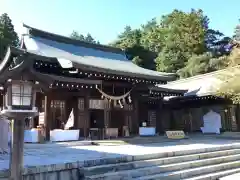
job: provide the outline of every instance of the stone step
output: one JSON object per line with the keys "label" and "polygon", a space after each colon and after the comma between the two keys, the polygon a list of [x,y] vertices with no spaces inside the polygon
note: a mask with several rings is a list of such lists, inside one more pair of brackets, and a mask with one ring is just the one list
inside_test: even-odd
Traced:
{"label": "stone step", "polygon": [[87,176],[87,178],[96,180],[99,179],[110,179],[108,178],[116,179],[114,178],[119,179],[116,177],[127,178],[135,178],[143,176],[147,176],[162,173],[181,170],[186,169],[212,165],[217,164],[224,163],[232,161],[240,160],[240,154],[236,154],[232,155],[218,157],[205,159],[189,161],[164,165],[153,165],[149,167],[137,168],[135,170],[133,166],[132,170],[117,171],[100,174],[97,175]]}
{"label": "stone step", "polygon": [[[198,176],[185,179],[182,180],[218,180],[216,179],[222,180],[235,180],[234,177],[236,174],[234,173],[238,173],[240,172],[240,168],[235,168],[237,169],[232,169],[223,171],[206,174]],[[237,179],[240,179],[240,175],[239,173],[239,178]],[[222,177],[224,178],[221,178]],[[229,179],[228,178],[229,176]]]}
{"label": "stone step", "polygon": [[218,151],[203,153],[194,154],[188,155],[178,156],[163,158],[155,159],[151,159],[136,161],[129,162],[125,163],[111,164],[96,166],[91,167],[87,168],[84,168],[85,175],[88,176],[110,172],[114,172],[118,171],[129,170],[137,168],[141,168],[154,166],[172,164],[180,162],[192,161],[205,159],[210,158],[214,158],[223,156],[236,155],[237,153],[237,156],[232,158],[238,158],[240,153],[240,149],[232,149],[230,150]]}
{"label": "stone step", "polygon": [[117,158],[107,158],[99,159],[96,161],[89,161],[83,164],[85,168],[90,167],[105,165],[109,164],[124,163],[136,161],[146,160],[153,159],[157,159],[161,158],[179,156],[188,155],[200,153],[206,153],[211,152],[228,150],[235,149],[240,149],[240,144],[225,144],[223,145],[214,145],[204,148],[195,147],[197,148],[195,149],[189,149],[188,150],[187,145],[185,150],[182,150],[174,151],[175,148],[170,148],[166,151],[149,154],[129,155],[124,155],[120,156]]}
{"label": "stone step", "polygon": [[[222,174],[224,171],[232,170],[238,168],[240,165],[240,161],[232,161],[234,162],[223,163],[215,165],[212,165],[195,168],[188,169],[184,170],[176,171],[151,175],[134,178],[137,180],[172,180],[189,179],[194,178],[195,175],[196,176],[203,176],[208,174],[213,173],[218,171],[219,173],[221,170]],[[209,180],[209,179],[210,178],[206,179]],[[118,179],[113,179],[116,180]],[[214,178],[212,179],[214,180]],[[195,177],[196,178],[198,177]]]}
{"label": "stone step", "polygon": [[219,178],[219,180],[230,180],[235,179],[233,180],[237,179],[236,180],[240,179],[240,171],[236,172],[235,172],[231,174],[225,175]]}

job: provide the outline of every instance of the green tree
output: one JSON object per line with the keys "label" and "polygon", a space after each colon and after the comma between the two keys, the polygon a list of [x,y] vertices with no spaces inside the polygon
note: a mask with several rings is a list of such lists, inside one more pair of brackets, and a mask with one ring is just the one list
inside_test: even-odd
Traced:
{"label": "green tree", "polygon": [[146,49],[143,46],[135,45],[133,47],[129,48],[126,49],[126,54],[128,55],[128,59],[132,60],[134,63],[141,67],[149,69],[155,70],[156,65],[154,59],[155,59],[157,54]]}
{"label": "green tree", "polygon": [[120,34],[115,42],[111,43],[111,45],[119,48],[124,49],[130,48],[136,45],[140,45],[141,37],[142,33],[141,35],[141,30],[139,29],[132,30],[130,26],[126,26],[123,32]]}
{"label": "green tree", "polygon": [[85,38],[81,33],[80,35],[77,31],[73,31],[70,36],[72,39],[81,40],[79,41],[84,41],[85,39]]}
{"label": "green tree", "polygon": [[150,21],[149,21],[144,25],[142,25],[142,30],[141,45],[146,49],[147,49],[152,52],[159,53],[164,45],[163,43],[164,39],[164,33],[162,33],[162,29],[161,28],[157,22],[156,18],[155,18]]}
{"label": "green tree", "polygon": [[156,57],[156,53],[153,52],[149,50],[149,48],[142,46],[142,36],[143,31],[140,29],[136,29],[132,30],[130,26],[126,26],[123,32],[119,35],[117,40],[111,44],[112,46],[120,48],[125,50],[128,57],[128,59],[132,60],[134,63],[144,68],[151,69],[155,69],[155,64],[154,60]]}
{"label": "green tree", "polygon": [[236,104],[240,104],[240,85],[239,81],[240,77],[240,65],[239,67],[240,61],[240,43],[235,41],[230,54],[227,59],[228,65],[228,66],[225,71],[218,76],[219,80],[222,81],[222,82],[218,88],[217,95],[218,95],[229,98],[230,99]]}
{"label": "green tree", "polygon": [[221,32],[209,28],[209,17],[205,16],[202,10],[195,10],[193,9],[189,12],[185,12],[176,10],[164,16],[158,21],[154,18],[141,26],[139,29],[133,29],[129,26],[126,26],[124,30],[111,45],[127,50],[128,57],[141,67],[152,69],[157,69],[158,71],[173,72],[177,72],[183,77],[187,77],[202,73],[210,72],[225,67],[226,56],[230,53],[225,47],[232,40],[228,37],[225,37]]}
{"label": "green tree", "polygon": [[162,49],[159,54],[157,60],[157,70],[161,71],[172,72],[177,72],[182,77],[187,77],[205,73],[217,70],[225,67],[226,56],[229,52],[226,50],[225,46],[230,42],[231,38],[225,37],[221,32],[209,28],[209,21],[208,17],[204,15],[202,10],[193,10],[189,13],[175,10],[170,14],[166,16],[163,16],[161,23],[162,30],[161,31],[165,40],[162,46]]}
{"label": "green tree", "polygon": [[210,72],[222,69],[227,66],[227,56],[216,57],[215,58],[211,52],[207,52],[199,55],[194,55],[189,58],[187,63],[185,67],[177,71],[177,72],[180,76],[181,77],[185,78],[193,76]]}
{"label": "green tree", "polygon": [[0,58],[1,60],[4,56],[6,52],[8,46],[15,46],[15,47],[19,46],[19,39],[17,34],[14,29],[14,27],[10,18],[8,15],[8,14],[5,13],[0,16]]}
{"label": "green tree", "polygon": [[73,31],[70,35],[71,38],[74,39],[90,43],[96,44],[100,44],[99,41],[97,41],[92,37],[90,33],[89,33],[85,36],[81,34],[76,31]]}
{"label": "green tree", "polygon": [[201,54],[206,51],[205,40],[206,30],[203,23],[204,18],[202,10],[195,11],[197,10],[192,10],[189,14],[178,10],[174,10],[173,12],[167,15],[162,17],[161,24],[162,31],[164,39],[164,43],[163,41],[164,46],[158,56],[157,61],[157,70],[160,71],[172,72],[176,72],[180,69],[185,67],[185,65],[188,61],[188,60],[192,55],[197,54],[195,55]]}

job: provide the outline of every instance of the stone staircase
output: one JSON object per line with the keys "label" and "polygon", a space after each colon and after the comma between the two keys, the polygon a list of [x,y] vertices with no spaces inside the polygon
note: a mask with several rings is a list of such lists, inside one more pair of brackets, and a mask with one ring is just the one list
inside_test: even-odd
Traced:
{"label": "stone staircase", "polygon": [[84,175],[86,180],[129,180],[133,179],[140,180],[178,180],[182,179],[187,180],[216,180],[221,177],[240,172],[240,145],[227,145],[229,146],[208,147],[210,148],[200,149],[188,150],[172,152],[164,152],[156,154],[137,156],[132,157],[132,159],[124,162],[119,161],[114,164],[108,164],[105,162],[96,166],[86,167],[84,169]]}

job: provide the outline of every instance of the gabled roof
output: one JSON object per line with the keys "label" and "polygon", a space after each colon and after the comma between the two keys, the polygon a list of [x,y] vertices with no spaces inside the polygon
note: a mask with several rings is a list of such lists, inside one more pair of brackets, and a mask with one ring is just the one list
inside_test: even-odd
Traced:
{"label": "gabled roof", "polygon": [[25,25],[24,26],[29,30],[28,34],[23,36],[23,44],[27,50],[43,56],[52,57],[57,58],[63,68],[72,66],[76,68],[89,70],[93,71],[119,75],[150,79],[152,80],[167,81],[171,81],[176,79],[176,73],[163,73],[155,71],[142,68],[136,65],[126,58],[125,52],[120,49],[112,47],[97,44],[93,44],[81,41],[76,40],[66,37],[47,32]]}

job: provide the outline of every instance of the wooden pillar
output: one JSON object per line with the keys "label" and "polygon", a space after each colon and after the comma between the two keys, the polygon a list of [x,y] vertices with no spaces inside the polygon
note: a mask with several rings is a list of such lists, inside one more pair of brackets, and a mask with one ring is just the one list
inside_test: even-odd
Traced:
{"label": "wooden pillar", "polygon": [[131,127],[133,133],[136,135],[138,135],[139,131],[139,102],[137,96],[135,96],[133,100],[133,114],[132,125],[131,123],[132,127],[132,129]]}
{"label": "wooden pillar", "polygon": [[229,111],[230,115],[231,125],[231,130],[233,131],[237,131],[238,129],[236,119],[236,106],[235,105],[231,105],[230,107],[229,105],[229,109],[230,113]]}
{"label": "wooden pillar", "polygon": [[4,95],[0,95],[0,107],[3,107],[5,104],[5,96]]}
{"label": "wooden pillar", "polygon": [[83,127],[84,131],[84,137],[87,138],[88,136],[89,122],[90,124],[89,120],[90,122],[89,106],[89,101],[90,97],[89,93],[86,93],[84,100],[84,129]]}
{"label": "wooden pillar", "polygon": [[73,111],[74,117],[74,129],[78,129],[78,125],[79,127],[78,122],[78,98],[77,97],[73,97],[72,102]]}
{"label": "wooden pillar", "polygon": [[130,126],[131,122],[129,121],[131,121],[131,117],[133,109],[133,108],[132,104],[125,104],[124,107],[124,118],[125,116],[124,122],[124,126],[128,126],[128,128],[132,128]]}
{"label": "wooden pillar", "polygon": [[108,128],[110,124],[111,118],[111,114],[110,116],[111,110],[111,103],[108,101],[104,101],[104,128]]}
{"label": "wooden pillar", "polygon": [[224,123],[225,127],[225,130],[228,131],[232,131],[232,117],[231,106],[225,106],[223,112],[224,110],[224,117],[225,125]]}
{"label": "wooden pillar", "polygon": [[132,135],[132,127],[133,111],[133,104],[125,104],[124,107],[124,125],[123,136],[126,136],[124,135],[128,136]]}
{"label": "wooden pillar", "polygon": [[13,120],[13,133],[11,149],[10,164],[10,179],[13,180],[18,180],[22,179],[23,158],[24,139],[24,124],[25,122],[23,118],[21,118]]}
{"label": "wooden pillar", "polygon": [[104,128],[102,132],[102,137],[100,138],[105,139],[106,135],[106,129],[109,128],[110,128],[111,120],[111,102],[107,101],[104,101]]}
{"label": "wooden pillar", "polygon": [[236,106],[236,112],[235,110],[236,114],[236,118],[237,128],[239,132],[240,130],[240,106],[238,103]]}
{"label": "wooden pillar", "polygon": [[162,112],[161,114],[162,110],[162,102],[159,102],[156,112],[156,133],[160,133],[163,131],[162,118],[161,120]]}
{"label": "wooden pillar", "polygon": [[50,95],[45,95],[44,100],[44,117],[45,133],[45,137],[48,142],[50,139],[50,135],[51,123],[52,119],[50,119],[50,110],[51,100],[49,96]]}
{"label": "wooden pillar", "polygon": [[84,98],[80,97],[78,98],[77,99],[77,108],[78,106],[77,113],[77,122],[76,124],[78,129],[80,129],[80,136],[83,136],[84,138],[84,134],[85,118],[85,102]]}

